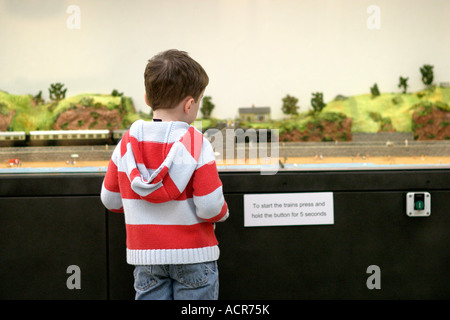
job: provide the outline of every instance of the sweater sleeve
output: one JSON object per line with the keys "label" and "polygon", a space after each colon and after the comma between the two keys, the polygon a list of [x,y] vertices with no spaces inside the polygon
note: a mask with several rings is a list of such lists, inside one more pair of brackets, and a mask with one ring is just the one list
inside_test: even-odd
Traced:
{"label": "sweater sleeve", "polygon": [[120,142],[113,153],[106,172],[105,177],[102,184],[101,195],[101,200],[104,206],[109,210],[113,212],[123,212],[123,208],[119,185],[118,174],[118,161],[120,161]]}
{"label": "sweater sleeve", "polygon": [[199,218],[209,222],[221,222],[226,220],[229,216],[228,207],[223,194],[222,183],[219,177],[211,144],[206,138],[204,138],[200,157],[199,159],[197,168],[193,175],[193,200],[196,207],[196,213]]}

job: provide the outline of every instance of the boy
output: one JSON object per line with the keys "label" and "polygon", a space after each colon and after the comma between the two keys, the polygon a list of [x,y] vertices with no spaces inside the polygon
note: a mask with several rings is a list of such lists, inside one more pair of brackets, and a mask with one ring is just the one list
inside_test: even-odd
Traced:
{"label": "boy", "polygon": [[218,243],[214,233],[214,223],[224,221],[228,216],[228,208],[223,195],[222,186],[217,170],[212,146],[202,134],[190,124],[195,120],[203,94],[209,80],[205,70],[184,51],[168,50],[157,55],[149,60],[144,73],[146,94],[145,101],[153,110],[153,122],[137,120],[124,135],[114,151],[102,185],[101,198],[106,208],[114,212],[124,212],[127,238],[127,262],[136,266],[134,271],[136,299],[218,299],[218,276],[217,261],[219,257]]}

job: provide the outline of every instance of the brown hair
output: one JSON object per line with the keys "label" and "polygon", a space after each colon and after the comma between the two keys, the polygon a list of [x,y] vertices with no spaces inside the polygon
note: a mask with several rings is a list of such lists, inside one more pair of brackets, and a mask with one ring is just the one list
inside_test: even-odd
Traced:
{"label": "brown hair", "polygon": [[144,74],[146,95],[149,104],[153,110],[161,108],[171,108],[175,106],[189,95],[197,102],[201,94],[208,84],[209,80],[208,76],[202,66],[190,57],[187,52],[176,50],[168,50],[158,54],[148,61]]}

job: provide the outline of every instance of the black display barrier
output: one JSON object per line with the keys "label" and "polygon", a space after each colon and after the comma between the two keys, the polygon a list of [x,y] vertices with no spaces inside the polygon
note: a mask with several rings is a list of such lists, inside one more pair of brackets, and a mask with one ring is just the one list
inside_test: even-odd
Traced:
{"label": "black display barrier", "polygon": [[[274,175],[262,175],[258,172],[220,172],[231,216],[226,222],[217,224],[216,231],[222,253],[219,260],[220,284],[220,299],[246,300],[257,299],[450,299],[449,245],[450,209],[450,169],[432,169],[428,170],[307,171],[281,171]],[[105,211],[99,196],[103,174],[53,174],[39,175],[0,175],[0,299],[134,299],[132,267],[125,262],[125,231],[123,215]],[[306,192],[333,192],[334,223],[329,225],[244,227],[244,194],[285,193],[301,193]],[[406,212],[406,194],[412,191],[430,192],[431,198],[431,215],[424,217],[409,217]]]}

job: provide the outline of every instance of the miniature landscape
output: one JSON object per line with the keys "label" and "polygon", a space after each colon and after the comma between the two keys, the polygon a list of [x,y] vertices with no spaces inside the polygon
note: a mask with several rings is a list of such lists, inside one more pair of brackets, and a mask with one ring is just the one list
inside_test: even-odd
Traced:
{"label": "miniature landscape", "polygon": [[[410,164],[432,163],[438,165],[450,163],[449,145],[412,145],[416,143],[436,142],[445,140],[450,141],[450,88],[448,83],[433,84],[432,66],[426,65],[420,69],[424,86],[422,90],[414,92],[408,92],[407,78],[399,78],[398,92],[380,93],[376,83],[370,89],[370,93],[351,96],[338,95],[331,101],[324,103],[322,92],[313,92],[311,100],[311,109],[304,112],[298,112],[297,97],[287,95],[281,99],[281,109],[285,115],[283,119],[272,119],[270,115],[271,107],[239,108],[239,114],[234,120],[217,119],[212,116],[215,106],[211,96],[204,97],[196,124],[201,123],[201,129],[205,131],[211,128],[274,129],[279,129],[280,153],[280,164],[334,163],[368,163],[370,154],[370,163],[387,164],[405,163]],[[15,95],[0,90],[0,131],[23,131],[27,132],[39,130],[91,130],[106,129],[111,130],[126,129],[137,119],[152,120],[151,113],[136,112],[132,99],[114,89],[110,94],[89,93],[66,97],[67,90],[62,83],[52,83],[49,88],[50,101],[44,101],[41,90],[37,95]],[[387,153],[378,151],[388,144],[383,143],[370,149],[354,141],[354,137],[360,133],[382,136],[386,133],[408,133],[410,149],[399,149],[399,143]],[[106,166],[106,162],[112,150],[106,147],[103,158],[96,159],[80,158],[79,163],[98,161]],[[216,162],[222,166],[234,165],[221,160]],[[326,142],[334,144],[334,152],[328,152],[330,145]],[[307,145],[301,142],[315,143],[312,147]],[[408,139],[404,139],[404,146],[408,146]],[[244,164],[253,160],[247,158],[245,163],[233,163]],[[424,155],[424,148],[431,149]],[[325,150],[326,158],[324,158],[321,150]],[[42,165],[29,163],[31,167]],[[75,161],[69,161],[73,166]]]}
{"label": "miniature landscape", "polygon": [[[351,96],[338,95],[331,101],[325,104],[322,92],[313,92],[311,100],[311,110],[299,113],[298,99],[288,94],[281,99],[282,104],[281,109],[286,116],[282,119],[270,119],[270,107],[262,108],[267,114],[256,119],[252,117],[238,117],[238,126],[244,129],[250,128],[259,129],[279,129],[279,139],[283,142],[322,141],[352,141],[352,133],[403,132],[412,132],[415,140],[450,140],[450,88],[448,83],[433,84],[433,66],[425,65],[420,68],[424,89],[416,92],[408,92],[408,78],[399,77],[398,92],[380,93],[376,82],[370,89],[371,93]],[[151,114],[142,112],[136,112],[132,99],[115,89],[109,94],[82,94],[66,97],[67,90],[62,83],[52,83],[48,89],[50,101],[44,101],[41,90],[37,95],[14,95],[0,90],[0,131],[14,131],[55,130],[126,129],[137,119],[151,120]],[[210,95],[203,98],[199,116],[203,130],[218,127],[224,127],[229,120],[219,119],[212,117],[215,106]],[[246,108],[248,112],[258,109]]]}
{"label": "miniature landscape", "polygon": [[[347,97],[339,96],[328,103],[318,112],[310,111],[291,115],[283,119],[276,119],[264,122],[251,122],[241,121],[239,125],[243,128],[266,129],[280,129],[280,141],[352,141],[352,133],[363,132],[413,132],[415,140],[450,140],[450,87],[433,87],[412,93],[383,93],[375,98],[368,94]],[[0,131],[68,130],[105,129],[125,129],[137,119],[151,120],[151,115],[141,112],[136,112],[131,98],[110,94],[82,94],[47,103],[38,103],[32,95],[15,95],[0,91]],[[204,130],[228,122],[225,120],[208,117],[200,119]]]}

